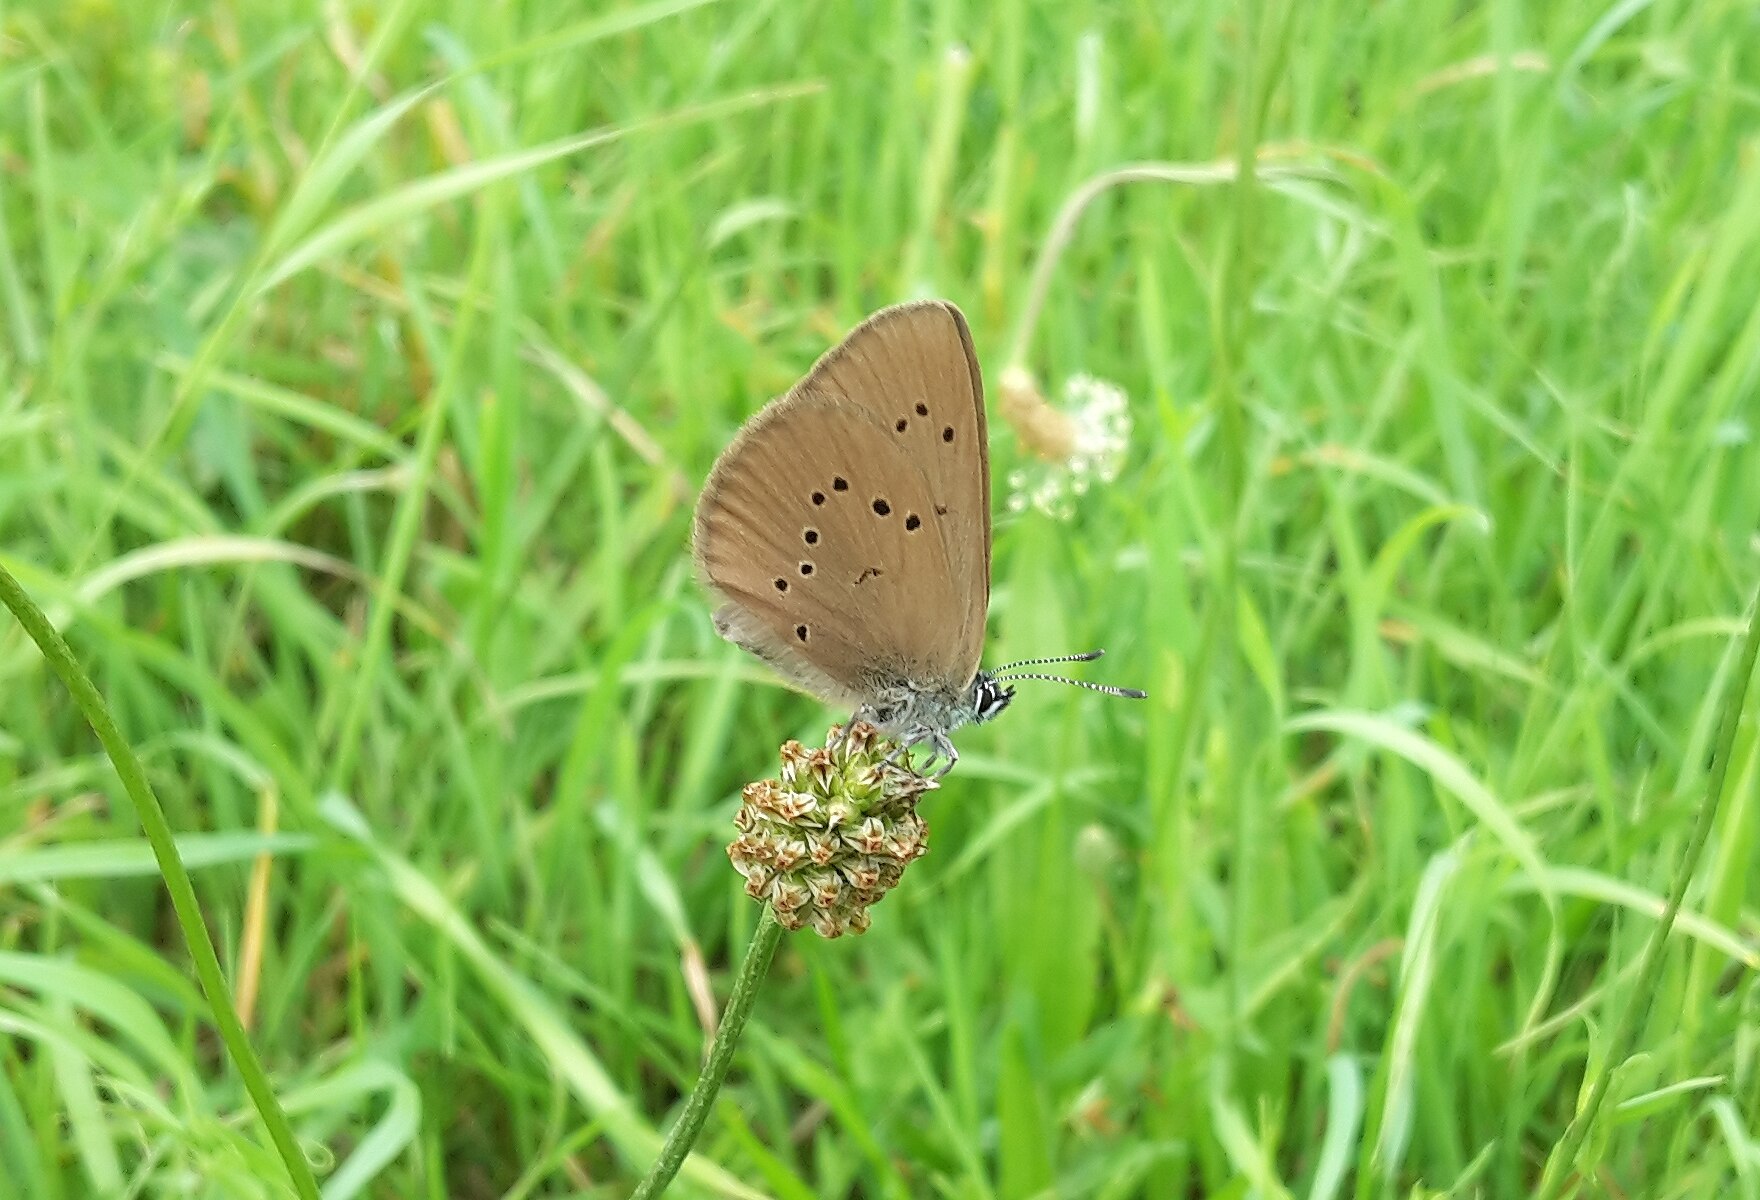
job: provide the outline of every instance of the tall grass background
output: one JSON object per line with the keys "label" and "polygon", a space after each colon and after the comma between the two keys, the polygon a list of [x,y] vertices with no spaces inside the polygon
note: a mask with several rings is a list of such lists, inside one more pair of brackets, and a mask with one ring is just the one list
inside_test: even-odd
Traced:
{"label": "tall grass background", "polygon": [[[1745,685],[1735,651],[1760,570],[1760,18],[1750,3],[734,3],[126,4],[0,5],[0,553],[89,671],[167,810],[243,1021],[329,1198],[624,1196],[694,1078],[719,1002],[757,916],[722,855],[741,783],[771,773],[783,737],[816,738],[833,717],[715,638],[685,548],[693,489],[737,425],[871,308],[921,294],[965,308],[991,383],[1014,360],[1054,399],[1077,373],[1124,388],[1134,425],[1123,473],[1056,516],[1006,508],[1009,473],[1035,464],[992,410],[997,506],[990,661],[1106,646],[1105,678],[1152,691],[1147,705],[1025,686],[1003,721],[961,735],[962,764],[928,804],[932,849],[858,939],[789,938],[680,1194],[797,1197],[1528,1196],[1593,1081],[1608,1094],[1550,1185],[1608,1197],[1760,1197],[1754,717],[1740,720],[1705,852],[1687,859],[1720,720]],[[292,1195],[200,992],[134,807],[39,650],[8,620],[0,648],[0,1192],[27,1197]],[[1201,182],[1124,182],[1081,211],[1026,330],[1031,278],[1064,202],[1106,171],[1144,161],[1186,166]],[[1694,880],[1655,970],[1639,969],[1665,895],[1687,866]]]}

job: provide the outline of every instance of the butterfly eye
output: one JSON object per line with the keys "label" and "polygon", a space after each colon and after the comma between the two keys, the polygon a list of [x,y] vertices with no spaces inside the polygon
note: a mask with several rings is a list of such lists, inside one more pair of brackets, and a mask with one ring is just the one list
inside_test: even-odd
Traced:
{"label": "butterfly eye", "polygon": [[799,566],[799,571],[802,576],[809,576],[813,574],[815,568],[813,563],[809,562],[802,562]]}
{"label": "butterfly eye", "polygon": [[913,532],[921,526],[921,519],[914,513],[908,514],[904,523],[905,530]]}
{"label": "butterfly eye", "polygon": [[889,503],[883,498],[877,498],[873,501],[872,508],[876,515],[884,517],[890,514],[891,510]]}
{"label": "butterfly eye", "polygon": [[926,404],[920,402],[916,404],[915,409],[916,413],[920,416],[928,416],[928,410]]}
{"label": "butterfly eye", "polygon": [[814,491],[811,495],[811,502],[816,506],[821,506],[825,503],[826,497],[822,491]]}
{"label": "butterfly eye", "polygon": [[795,633],[798,640],[804,643],[808,638],[808,626],[803,624],[795,626]]}
{"label": "butterfly eye", "polygon": [[848,481],[842,477],[834,477],[833,484],[833,490],[840,492],[848,491],[849,486]]}
{"label": "butterfly eye", "polygon": [[803,532],[803,538],[806,544],[813,545],[818,543],[820,535],[816,529],[808,528]]}
{"label": "butterfly eye", "polygon": [[900,417],[895,424],[896,431],[901,433],[905,432],[908,426],[908,419]]}
{"label": "butterfly eye", "polygon": [[952,443],[954,439],[954,430],[952,426],[946,426],[942,431],[942,440],[946,443]]}
{"label": "butterfly eye", "polygon": [[774,581],[774,585],[777,591],[786,593],[789,585],[786,579],[778,577]]}

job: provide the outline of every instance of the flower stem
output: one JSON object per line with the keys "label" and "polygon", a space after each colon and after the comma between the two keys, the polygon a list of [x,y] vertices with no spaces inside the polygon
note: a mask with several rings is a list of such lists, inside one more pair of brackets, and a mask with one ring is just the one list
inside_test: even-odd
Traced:
{"label": "flower stem", "polygon": [[759,987],[766,975],[784,930],[766,904],[734,984],[708,1056],[694,1088],[647,1176],[632,1195],[630,1200],[650,1200],[661,1195],[681,1167],[701,1131],[730,1066],[738,1042],[749,1019]]}
{"label": "flower stem", "polygon": [[11,574],[0,565],[0,602],[15,616],[69,692],[104,747],[134,807],[152,849],[190,952],[196,974],[222,1039],[301,1200],[318,1200],[320,1193],[309,1166],[235,1010],[217,954],[207,932],[193,886],[179,854],[171,828],[139,762],[97,690],[62,637]]}

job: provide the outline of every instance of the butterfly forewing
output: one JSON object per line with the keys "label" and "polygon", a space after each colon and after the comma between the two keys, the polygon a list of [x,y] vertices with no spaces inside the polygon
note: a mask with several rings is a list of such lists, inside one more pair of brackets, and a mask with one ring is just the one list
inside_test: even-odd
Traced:
{"label": "butterfly forewing", "polygon": [[796,390],[847,400],[872,415],[926,478],[948,550],[957,604],[935,616],[941,637],[957,642],[959,659],[975,671],[983,644],[989,593],[991,533],[987,437],[981,375],[966,322],[956,306],[933,300],[896,305],[876,313],[824,355]]}
{"label": "butterfly forewing", "polygon": [[930,478],[892,428],[850,400],[799,387],[757,414],[717,462],[699,502],[693,541],[698,568],[727,602],[716,618],[723,633],[757,653],[795,681],[834,701],[860,703],[889,678],[962,687],[976,671],[978,648],[948,634],[969,602],[954,560],[962,548],[949,537],[953,508],[937,500]]}

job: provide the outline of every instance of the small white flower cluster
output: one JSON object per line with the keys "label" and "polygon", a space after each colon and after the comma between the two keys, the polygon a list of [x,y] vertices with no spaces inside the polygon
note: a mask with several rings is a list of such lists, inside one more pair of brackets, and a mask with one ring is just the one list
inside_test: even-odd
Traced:
{"label": "small white flower cluster", "polygon": [[1010,472],[1008,509],[1020,513],[1031,507],[1057,519],[1066,519],[1073,514],[1074,501],[1086,493],[1095,480],[1109,484],[1118,477],[1129,443],[1132,424],[1126,392],[1111,382],[1084,374],[1067,378],[1063,388],[1063,404],[1058,408],[1067,419],[1073,437],[1067,456],[1058,461],[1035,460]]}

